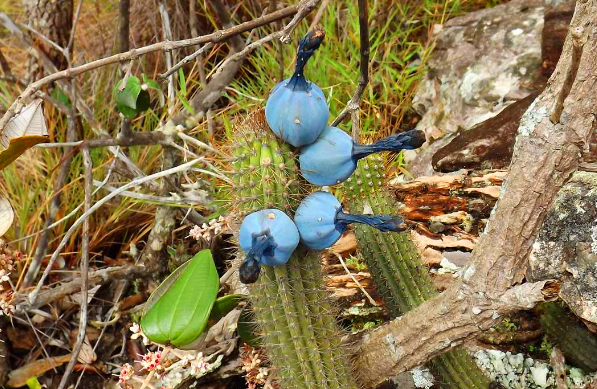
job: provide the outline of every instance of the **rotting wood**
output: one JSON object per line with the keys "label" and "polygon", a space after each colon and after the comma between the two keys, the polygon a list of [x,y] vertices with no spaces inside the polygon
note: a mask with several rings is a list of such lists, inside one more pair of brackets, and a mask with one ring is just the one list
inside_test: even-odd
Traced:
{"label": "rotting wood", "polygon": [[562,89],[572,56],[572,39],[568,36],[560,61],[545,90],[533,103],[521,120],[509,174],[503,185],[504,189],[473,255],[472,263],[465,272],[459,284],[407,314],[366,334],[357,348],[357,363],[360,369],[362,382],[366,387],[371,387],[459,345],[495,324],[500,317],[514,311],[531,308],[541,302],[555,299],[559,291],[559,284],[552,280],[533,283],[523,283],[529,253],[549,207],[560,189],[569,179],[581,162],[581,155],[590,134],[594,131],[597,79],[593,76],[597,71],[597,58],[591,52],[591,48],[597,47],[597,0],[579,0],[571,25],[572,29],[582,28],[581,36],[585,40],[576,77],[564,105],[559,123],[551,123],[549,113]]}

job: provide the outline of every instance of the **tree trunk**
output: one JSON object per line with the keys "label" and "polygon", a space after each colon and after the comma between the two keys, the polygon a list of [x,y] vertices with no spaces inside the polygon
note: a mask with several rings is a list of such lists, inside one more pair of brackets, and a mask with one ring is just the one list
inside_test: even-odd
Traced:
{"label": "tree trunk", "polygon": [[[73,8],[73,0],[22,0],[23,7],[28,18],[27,22],[30,27],[59,46],[63,48],[67,46],[71,36]],[[67,68],[67,61],[63,54],[36,34],[32,34],[36,47],[46,54],[59,71]],[[43,69],[37,58],[31,57],[28,62],[28,73],[29,81],[33,81],[42,77]]]}
{"label": "tree trunk", "polygon": [[523,282],[532,246],[549,208],[559,190],[570,178],[581,162],[583,153],[588,150],[588,140],[596,128],[597,98],[595,91],[597,87],[597,58],[592,51],[597,45],[597,0],[579,0],[561,58],[546,88],[521,119],[509,174],[503,185],[502,193],[487,227],[474,252],[472,261],[459,284],[407,314],[365,335],[359,346],[357,363],[365,386],[371,387],[403,371],[414,367],[465,342],[497,322],[501,316],[517,310],[530,309],[538,303],[558,297],[559,286],[557,281]]}

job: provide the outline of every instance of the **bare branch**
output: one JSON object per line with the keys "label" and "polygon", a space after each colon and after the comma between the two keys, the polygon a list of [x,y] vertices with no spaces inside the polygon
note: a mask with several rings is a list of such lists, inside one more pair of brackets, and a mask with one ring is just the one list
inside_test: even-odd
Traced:
{"label": "bare branch", "polygon": [[[359,110],[360,102],[363,94],[369,82],[369,73],[368,75],[370,47],[369,37],[368,14],[368,0],[358,0],[359,14],[360,48],[360,73],[356,92],[338,116],[332,123],[331,126],[336,126],[343,121],[348,114]],[[355,141],[359,141],[360,123],[353,123],[353,138]]]}
{"label": "bare branch", "polygon": [[[56,81],[74,77],[85,72],[116,63],[129,61],[144,55],[158,51],[169,51],[202,44],[223,42],[239,34],[293,15],[297,13],[303,14],[308,7],[304,4],[318,3],[314,0],[305,1],[268,14],[256,19],[232,27],[199,37],[176,41],[166,41],[157,43],[93,61],[88,63],[51,74],[29,85],[13,103],[0,120],[0,132],[4,129],[6,124],[37,90]],[[0,12],[0,21],[12,32],[22,37],[22,32],[12,23],[6,14]]]}

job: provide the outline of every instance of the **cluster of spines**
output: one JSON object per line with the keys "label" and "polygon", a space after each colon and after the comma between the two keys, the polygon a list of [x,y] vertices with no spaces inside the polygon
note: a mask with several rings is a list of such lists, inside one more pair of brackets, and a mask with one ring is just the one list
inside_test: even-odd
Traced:
{"label": "cluster of spines", "polygon": [[309,389],[314,388],[335,389],[354,388],[346,356],[340,343],[341,332],[335,322],[335,315],[326,292],[323,288],[318,254],[299,249],[285,266],[265,267],[258,281],[251,289],[254,308],[259,326],[263,329],[263,337],[273,361],[277,368],[284,387]]}
{"label": "cluster of spines", "polygon": [[270,131],[265,120],[263,109],[250,115],[237,129],[231,147],[233,173],[232,177],[233,184],[230,189],[231,205],[235,213],[243,215],[260,209],[275,208],[290,214],[300,200],[300,186],[298,180],[298,167],[295,161],[295,156],[287,144],[278,140]]}
{"label": "cluster of spines", "polygon": [[597,370],[597,335],[591,332],[581,323],[564,306],[557,302],[544,304],[542,308],[543,312],[541,319],[541,324],[549,338],[553,340],[562,351],[568,363],[579,367],[587,372],[591,372]]}
{"label": "cluster of spines", "polygon": [[[259,280],[250,286],[251,302],[262,339],[282,386],[289,389],[356,389],[349,365],[349,358],[341,344],[341,331],[336,322],[328,295],[323,286],[320,261],[317,254],[299,246],[285,266],[263,266]],[[236,131],[234,144],[231,148],[234,187],[230,191],[230,202],[232,210],[241,217],[249,213],[267,208],[277,208],[292,216],[301,198],[309,188],[303,181],[299,180],[295,156],[288,145],[276,138],[268,128],[261,110],[250,116]]]}
{"label": "cluster of spines", "polygon": [[[358,225],[354,228],[366,262],[387,307],[394,316],[398,316],[415,308],[437,294],[427,270],[423,265],[416,248],[407,233],[384,234],[368,226]],[[384,186],[384,169],[383,160],[378,156],[372,156],[362,161],[358,169],[345,185],[349,205],[355,212],[370,209],[376,214],[395,214],[397,209],[396,202]],[[465,350],[453,350],[432,359],[433,366],[441,375],[445,387],[467,389],[487,389],[490,382],[476,365],[472,357]]]}

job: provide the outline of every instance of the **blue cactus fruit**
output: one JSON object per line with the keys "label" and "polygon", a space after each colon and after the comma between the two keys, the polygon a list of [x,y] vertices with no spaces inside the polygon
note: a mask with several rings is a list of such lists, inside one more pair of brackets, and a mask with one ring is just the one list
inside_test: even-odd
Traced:
{"label": "blue cactus fruit", "polygon": [[332,246],[341,236],[346,231],[348,224],[355,223],[360,223],[369,225],[385,232],[392,231],[398,232],[406,230],[406,226],[401,218],[389,216],[380,216],[358,215],[343,213],[341,204],[332,194],[321,191],[313,193],[305,198],[299,206],[295,214],[294,220],[299,232],[301,241],[304,245],[312,249],[320,250]]}
{"label": "blue cactus fruit", "polygon": [[321,134],[315,142],[301,149],[299,160],[301,172],[304,178],[314,185],[325,186],[339,184],[349,178],[356,169],[358,160],[376,152],[408,150],[420,147],[425,141],[425,134],[419,130],[411,130],[384,138],[370,145],[359,145],[346,133],[337,127],[327,127]]}
{"label": "blue cactus fruit", "polygon": [[304,68],[308,60],[320,45],[325,35],[323,29],[317,28],[312,30],[300,41],[297,56],[295,71],[292,77],[281,82],[274,87],[266,103],[265,111],[267,123],[275,134],[280,138],[296,147],[313,143],[326,127],[329,117],[329,110],[322,90],[316,85],[307,80],[304,75]]}
{"label": "blue cactus fruit", "polygon": [[276,266],[285,264],[298,245],[300,239],[298,231],[292,219],[283,212],[276,209],[265,209],[250,214],[244,218],[239,231],[239,245],[246,254],[246,258],[239,269],[239,277],[242,283],[248,284],[256,282],[260,273],[261,265]]}

